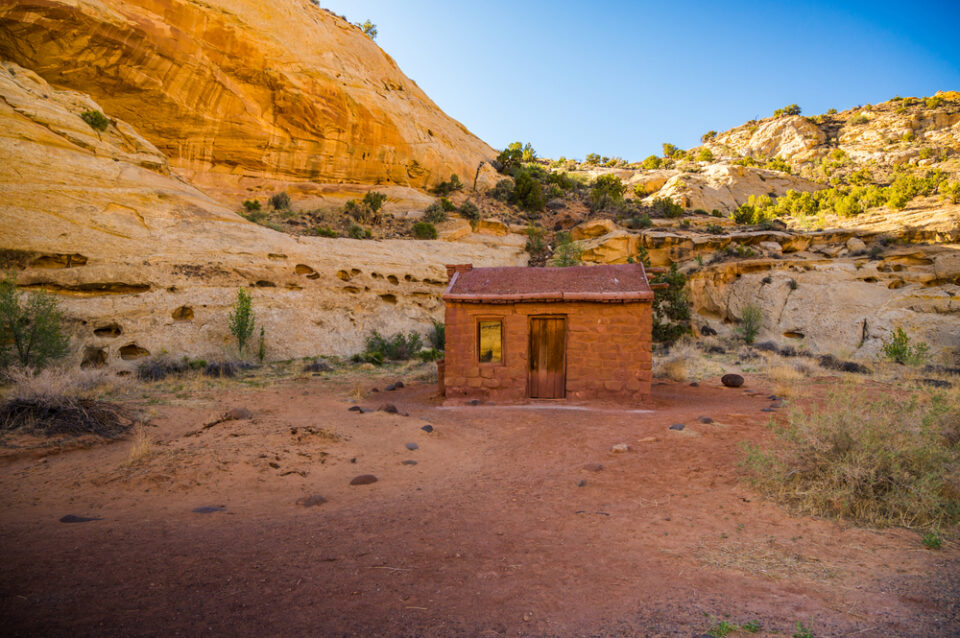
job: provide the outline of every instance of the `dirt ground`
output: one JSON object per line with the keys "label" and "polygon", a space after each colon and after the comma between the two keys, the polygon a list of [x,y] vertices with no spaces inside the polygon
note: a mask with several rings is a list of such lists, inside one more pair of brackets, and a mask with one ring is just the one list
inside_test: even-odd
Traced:
{"label": "dirt ground", "polygon": [[[960,548],[952,541],[939,551],[924,550],[915,531],[861,529],[834,521],[795,517],[747,489],[737,478],[741,442],[765,440],[769,418],[784,418],[784,409],[768,412],[770,388],[749,374],[744,389],[724,389],[715,378],[695,387],[675,382],[658,383],[647,411],[542,403],[530,406],[443,406],[433,384],[412,382],[394,392],[384,388],[399,377],[359,377],[365,396],[356,402],[358,378],[301,376],[259,388],[235,384],[140,401],[151,413],[152,451],[130,462],[130,439],[56,454],[7,448],[0,455],[0,622],[6,636],[697,636],[724,620],[737,625],[758,620],[761,635],[793,636],[799,622],[817,636],[960,636]],[[228,409],[247,408],[253,417],[207,425]],[[374,409],[389,402],[401,413],[348,411],[355,404]],[[60,523],[65,514],[101,519],[83,523]],[[376,484],[350,485],[361,474],[375,474]],[[300,499],[319,494],[327,502],[307,507]],[[832,379],[808,380],[828,388]]]}

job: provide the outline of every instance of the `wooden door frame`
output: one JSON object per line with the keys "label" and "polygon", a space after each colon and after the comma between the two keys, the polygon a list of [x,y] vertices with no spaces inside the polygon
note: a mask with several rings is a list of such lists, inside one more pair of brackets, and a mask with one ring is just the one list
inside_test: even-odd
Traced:
{"label": "wooden door frame", "polygon": [[[554,400],[566,400],[567,378],[567,372],[569,332],[569,316],[566,314],[553,314],[539,314],[527,316],[527,362],[526,366],[527,370],[526,398],[545,401]],[[563,355],[562,374],[563,380],[562,397],[548,398],[536,397],[532,397],[532,381],[531,368],[532,352],[531,348],[532,324],[535,319],[561,319],[563,322]]]}

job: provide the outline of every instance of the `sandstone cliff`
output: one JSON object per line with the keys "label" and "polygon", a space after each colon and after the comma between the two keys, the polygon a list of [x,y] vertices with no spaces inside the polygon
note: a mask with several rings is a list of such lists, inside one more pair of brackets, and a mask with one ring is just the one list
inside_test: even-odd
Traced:
{"label": "sandstone cliff", "polygon": [[272,358],[355,353],[371,329],[389,333],[424,328],[442,312],[439,297],[446,280],[443,264],[469,261],[481,265],[519,265],[527,262],[522,243],[493,235],[466,243],[438,241],[368,241],[289,236],[248,222],[183,180],[167,172],[167,159],[132,127],[118,118],[98,133],[79,117],[86,110],[100,110],[101,105],[78,92],[54,89],[31,71],[7,62],[0,67],[0,253],[3,268],[16,268],[23,289],[57,292],[73,327],[75,351],[90,364],[133,365],[139,357],[167,351],[176,355],[215,356],[229,352],[227,314],[239,287],[250,288],[256,313],[266,329],[268,354]]}
{"label": "sandstone cliff", "polygon": [[247,192],[266,187],[277,191],[296,182],[315,189],[315,183],[395,184],[423,189],[455,174],[471,183],[480,162],[496,156],[491,148],[441,111],[386,53],[354,26],[305,0],[286,0],[268,3],[242,0],[25,0],[0,5],[0,56],[36,72],[53,85],[91,95],[109,115],[127,122],[169,158],[172,170],[209,193],[226,195],[235,206]]}

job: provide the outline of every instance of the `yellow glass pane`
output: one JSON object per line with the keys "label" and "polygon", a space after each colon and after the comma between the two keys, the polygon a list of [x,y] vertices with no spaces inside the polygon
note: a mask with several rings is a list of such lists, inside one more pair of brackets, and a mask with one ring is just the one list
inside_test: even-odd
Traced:
{"label": "yellow glass pane", "polygon": [[502,362],[502,323],[499,321],[479,321],[479,362]]}

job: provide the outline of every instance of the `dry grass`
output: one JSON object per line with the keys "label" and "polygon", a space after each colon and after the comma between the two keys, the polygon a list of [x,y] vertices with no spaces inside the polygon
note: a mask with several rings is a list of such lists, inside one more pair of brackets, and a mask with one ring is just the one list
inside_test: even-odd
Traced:
{"label": "dry grass", "polygon": [[138,424],[134,431],[133,439],[127,463],[134,464],[138,463],[151,454],[153,450],[153,444],[151,439],[144,429],[143,424]]}
{"label": "dry grass", "polygon": [[766,541],[757,541],[747,542],[731,539],[699,544],[693,553],[694,558],[700,563],[721,569],[733,569],[747,573],[761,575],[774,579],[785,579],[800,576],[816,580],[824,580],[836,577],[839,571],[816,558],[803,556],[783,542],[771,538]]}
{"label": "dry grass", "polygon": [[766,371],[766,376],[774,384],[774,393],[779,396],[785,398],[794,398],[800,392],[800,384],[807,376],[794,365],[781,362],[771,362]]}
{"label": "dry grass", "polygon": [[668,378],[674,381],[683,382],[701,379],[722,374],[723,370],[718,364],[705,357],[696,345],[696,341],[691,338],[682,338],[671,347],[669,353],[663,357],[655,359],[653,373],[656,378]]}
{"label": "dry grass", "polygon": [[900,526],[918,529],[934,529],[960,522],[960,395],[956,390],[945,392],[920,391],[870,398],[861,386],[846,384],[821,404],[812,401],[802,410],[794,410],[785,426],[772,425],[778,440],[769,450],[747,444],[743,465],[749,481],[764,493],[802,513],[846,519],[871,526]]}

